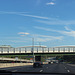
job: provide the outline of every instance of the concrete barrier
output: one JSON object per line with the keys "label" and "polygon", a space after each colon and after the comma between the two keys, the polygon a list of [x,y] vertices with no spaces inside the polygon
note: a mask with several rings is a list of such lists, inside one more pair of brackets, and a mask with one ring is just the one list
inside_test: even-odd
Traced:
{"label": "concrete barrier", "polygon": [[[21,66],[26,66],[33,65],[33,63],[0,63],[0,68],[12,67]],[[43,64],[48,64],[48,62],[43,62]]]}
{"label": "concrete barrier", "polygon": [[43,64],[48,64],[48,62],[43,62]]}
{"label": "concrete barrier", "polygon": [[66,65],[73,66],[75,67],[75,64],[68,64]]}
{"label": "concrete barrier", "polygon": [[0,63],[0,68],[11,67],[20,66],[24,66],[33,65],[33,63]]}

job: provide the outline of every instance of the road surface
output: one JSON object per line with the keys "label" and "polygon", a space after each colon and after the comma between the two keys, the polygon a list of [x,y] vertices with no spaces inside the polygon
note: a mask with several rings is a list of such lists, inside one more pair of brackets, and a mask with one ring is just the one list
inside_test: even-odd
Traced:
{"label": "road surface", "polygon": [[13,72],[44,72],[49,73],[47,72],[52,73],[74,73],[75,75],[75,65],[67,64],[45,64],[44,63],[43,68],[33,68],[33,66],[32,65],[28,66],[22,66],[16,67],[4,68],[0,68],[0,70],[5,70]]}

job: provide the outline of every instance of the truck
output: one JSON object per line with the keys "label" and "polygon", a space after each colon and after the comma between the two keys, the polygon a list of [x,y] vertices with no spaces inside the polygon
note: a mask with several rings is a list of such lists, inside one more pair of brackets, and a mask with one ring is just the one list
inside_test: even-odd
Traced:
{"label": "truck", "polygon": [[38,67],[42,67],[43,63],[41,61],[41,56],[35,56],[35,63],[34,61],[33,66],[34,68]]}
{"label": "truck", "polygon": [[41,62],[41,56],[35,56],[35,62]]}

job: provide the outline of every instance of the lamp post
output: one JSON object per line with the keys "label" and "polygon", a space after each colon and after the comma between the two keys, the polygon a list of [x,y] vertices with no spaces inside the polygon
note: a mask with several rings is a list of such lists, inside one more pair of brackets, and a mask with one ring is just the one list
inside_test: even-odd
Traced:
{"label": "lamp post", "polygon": [[[32,38],[32,49],[31,51],[33,55],[33,63],[35,62],[35,55],[34,55],[34,35],[33,38],[31,37]],[[31,35],[32,36],[32,35]]]}
{"label": "lamp post", "polygon": [[34,50],[34,38],[32,38],[32,47],[33,59],[33,64],[35,61]]}

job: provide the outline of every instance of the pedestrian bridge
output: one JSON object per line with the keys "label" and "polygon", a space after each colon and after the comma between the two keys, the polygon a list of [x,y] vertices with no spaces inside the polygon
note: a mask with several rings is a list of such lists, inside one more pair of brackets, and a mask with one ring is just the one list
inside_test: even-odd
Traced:
{"label": "pedestrian bridge", "polygon": [[72,52],[71,53],[75,52],[75,46],[65,46],[51,47],[50,48],[43,46],[26,46],[22,47],[18,47],[16,48],[10,47],[0,47],[0,54],[11,54],[12,52],[12,54],[16,53],[14,54],[19,53],[34,53],[32,52],[37,53],[66,53],[70,52],[68,53]]}

